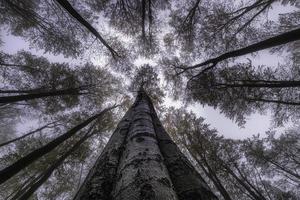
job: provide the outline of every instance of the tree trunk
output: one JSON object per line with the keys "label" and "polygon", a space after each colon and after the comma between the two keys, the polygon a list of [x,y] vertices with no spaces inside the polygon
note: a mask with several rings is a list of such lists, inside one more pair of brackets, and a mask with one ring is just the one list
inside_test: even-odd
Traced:
{"label": "tree trunk", "polygon": [[4,183],[6,181],[23,169],[25,168],[32,163],[48,153],[54,149],[68,139],[75,134],[80,130],[88,125],[89,123],[105,114],[106,112],[112,109],[117,106],[114,106],[106,109],[86,120],[82,123],[76,126],[62,135],[53,140],[47,144],[33,151],[27,155],[25,157],[21,158],[11,165],[7,167],[0,171],[0,184]]}
{"label": "tree trunk", "polygon": [[60,96],[65,95],[80,95],[80,89],[76,88],[72,88],[70,89],[57,90],[53,91],[45,92],[34,93],[22,95],[8,96],[0,97],[0,103],[6,104],[7,103],[12,103],[20,101],[24,101],[41,98],[48,97]]}
{"label": "tree trunk", "polygon": [[[222,196],[223,196],[224,200],[232,200],[229,194],[221,182],[216,173],[214,170],[212,170],[208,162],[206,160],[202,165],[201,160],[195,158],[196,161],[206,174],[214,184],[215,186],[219,191]],[[202,158],[202,161],[206,159],[204,158]],[[206,170],[204,166],[206,166],[207,170]]]}
{"label": "tree trunk", "polygon": [[112,135],[106,146],[90,171],[84,181],[76,195],[75,194],[74,200],[108,200],[112,199],[111,194],[112,189],[116,178],[116,172],[118,165],[120,157],[124,149],[124,142],[128,132],[129,127],[131,123],[133,108],[126,113],[126,114],[118,125],[116,129]]}
{"label": "tree trunk", "polygon": [[287,105],[298,106],[300,105],[300,102],[295,102],[279,100],[272,100],[268,99],[256,98],[245,98],[245,100],[253,102],[257,102],[272,103]]}
{"label": "tree trunk", "polygon": [[266,198],[261,198],[256,192],[252,190],[246,182],[238,177],[233,170],[224,163],[223,168],[224,166],[224,168],[238,183],[244,187],[249,194],[250,195],[256,200],[263,200]]}
{"label": "tree trunk", "polygon": [[105,148],[76,195],[75,200],[83,199],[96,200],[121,200],[125,199],[132,200],[152,200],[156,199],[173,200],[189,200],[193,199],[206,200],[215,200],[216,198],[210,190],[205,182],[189,162],[162,127],[150,99],[144,91],[140,90],[135,102],[119,124]]}
{"label": "tree trunk", "polygon": [[211,86],[216,87],[221,86],[227,88],[245,88],[243,87],[252,88],[285,88],[296,87],[300,87],[300,81],[271,81],[269,82],[265,81],[260,83],[258,82],[248,82],[246,81],[242,83],[228,83],[230,84],[224,83],[217,83]]}
{"label": "tree trunk", "polygon": [[294,30],[275,36],[270,38],[251,45],[247,46],[243,48],[228,52],[214,58],[205,61],[199,64],[197,64],[193,66],[182,68],[183,69],[182,73],[188,70],[193,69],[199,68],[206,65],[212,65],[210,66],[205,68],[197,74],[199,75],[215,67],[218,63],[227,59],[236,57],[263,50],[269,48],[281,45],[298,40],[300,39],[300,28]]}
{"label": "tree trunk", "polygon": [[34,180],[31,185],[29,189],[24,191],[24,192],[22,195],[22,196],[15,198],[17,199],[18,198],[22,200],[24,199],[25,200],[29,199],[32,194],[45,182],[46,182],[51,175],[52,175],[53,171],[59,167],[64,161],[65,159],[71,155],[74,151],[78,149],[80,145],[84,142],[95,133],[92,132],[90,135],[90,133],[95,125],[92,125],[84,136],[79,140],[66,152],[57,160],[48,168],[43,172],[42,173],[38,180]]}
{"label": "tree trunk", "polygon": [[108,43],[107,43],[96,29],[80,15],[72,6],[67,0],[56,0],[59,5],[61,6],[73,17],[81,24],[87,28],[92,34],[98,38],[103,45],[108,49],[114,58],[119,55],[117,53]]}

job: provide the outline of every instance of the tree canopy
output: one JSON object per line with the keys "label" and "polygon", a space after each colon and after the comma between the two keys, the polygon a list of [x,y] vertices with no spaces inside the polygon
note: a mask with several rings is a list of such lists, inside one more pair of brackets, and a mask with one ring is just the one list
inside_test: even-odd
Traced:
{"label": "tree canopy", "polygon": [[[68,0],[0,0],[0,7],[0,155],[0,195],[7,199],[29,198],[34,199],[72,199],[97,156],[102,150],[116,125],[133,101],[133,97],[142,89],[146,91],[152,100],[165,127],[180,148],[203,176],[220,199],[293,200],[300,198],[299,150],[300,88],[300,2],[296,0],[193,0],[185,2],[178,0],[93,0],[86,1]],[[247,120],[256,113],[269,116],[272,126],[261,135],[250,133],[242,139],[226,138],[216,127],[212,128],[201,114],[201,106],[214,108],[222,116],[231,120],[241,128],[247,124]],[[20,168],[9,171],[14,165]],[[16,43],[19,38],[24,44]]]}

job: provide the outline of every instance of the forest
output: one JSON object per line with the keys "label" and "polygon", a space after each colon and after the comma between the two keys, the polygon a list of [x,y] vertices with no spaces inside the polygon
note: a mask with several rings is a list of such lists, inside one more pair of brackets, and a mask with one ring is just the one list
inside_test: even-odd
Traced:
{"label": "forest", "polygon": [[292,0],[76,0],[0,0],[0,200],[212,200],[300,200],[300,0]]}

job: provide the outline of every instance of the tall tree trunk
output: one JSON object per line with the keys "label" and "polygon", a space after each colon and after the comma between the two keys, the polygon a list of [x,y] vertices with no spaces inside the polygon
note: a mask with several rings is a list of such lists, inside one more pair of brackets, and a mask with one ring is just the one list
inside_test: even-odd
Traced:
{"label": "tall tree trunk", "polygon": [[272,103],[279,104],[288,105],[299,106],[300,104],[300,102],[295,102],[280,100],[265,99],[261,98],[245,98],[245,100],[253,102],[257,102]]}
{"label": "tall tree trunk", "polygon": [[143,93],[140,93],[137,100],[137,103],[134,107],[134,113],[132,122],[125,141],[126,144],[122,155],[120,161],[117,172],[117,177],[120,177],[116,181],[113,193],[114,200],[133,199],[137,198],[140,199],[160,199],[177,200],[177,196],[172,186],[172,183],[166,167],[163,162],[163,158],[158,145],[157,140],[150,113],[151,113],[148,100],[144,97]]}
{"label": "tall tree trunk", "polygon": [[263,196],[263,198],[258,195],[260,194],[258,194],[250,188],[250,187],[245,181],[238,177],[232,169],[226,165],[226,164],[225,162],[223,166],[224,168],[238,183],[244,187],[249,194],[250,195],[256,200],[263,200],[265,199]]}
{"label": "tall tree trunk", "polygon": [[47,144],[33,151],[25,156],[25,157],[21,158],[11,165],[7,167],[0,171],[0,184],[4,183],[6,181],[23,169],[25,168],[32,163],[48,153],[54,149],[68,139],[75,134],[80,130],[88,125],[89,123],[105,114],[108,111],[116,107],[117,106],[114,106],[106,109],[86,120],[82,123],[76,126],[62,135],[53,140]]}
{"label": "tall tree trunk", "polygon": [[68,1],[69,0],[56,0],[59,5],[61,6],[73,17],[81,24],[89,30],[104,46],[109,50],[111,54],[114,58],[119,55],[117,53],[117,52],[107,43],[96,29],[80,15],[73,7]]}
{"label": "tall tree trunk", "polygon": [[135,102],[120,123],[97,161],[85,180],[75,198],[75,200],[95,199],[100,200],[106,200],[111,199],[118,200],[129,199],[127,200],[143,199],[152,200],[156,199],[177,200],[189,200],[193,199],[206,200],[215,200],[216,198],[210,190],[204,180],[196,171],[162,127],[150,99],[144,91],[140,90]]}
{"label": "tall tree trunk", "polygon": [[116,177],[116,173],[120,158],[121,155],[124,150],[124,142],[127,135],[130,124],[131,124],[132,118],[133,109],[130,109],[125,115],[121,121],[118,125],[104,149],[85,179],[76,195],[75,194],[74,200],[108,200],[112,199],[111,194],[114,184]]}
{"label": "tall tree trunk", "polygon": [[242,83],[218,83],[211,85],[214,87],[218,87],[220,86],[226,88],[245,88],[243,87],[252,88],[283,88],[296,87],[300,87],[300,81],[271,81],[269,82],[265,81],[260,83],[258,82],[248,82],[246,81]]}
{"label": "tall tree trunk", "polygon": [[12,103],[20,101],[26,101],[34,99],[49,97],[59,96],[66,95],[80,95],[83,93],[80,93],[80,89],[76,88],[72,88],[68,89],[58,90],[53,91],[43,92],[27,94],[22,95],[8,96],[4,96],[0,97],[0,103],[6,104],[7,103]]}
{"label": "tall tree trunk", "polygon": [[[218,177],[215,171],[211,169],[211,168],[208,162],[206,161],[204,162],[202,161],[206,158],[201,157],[201,159],[197,159],[199,158],[195,155],[194,154],[192,149],[188,147],[189,146],[185,143],[184,145],[188,150],[192,158],[195,160],[202,170],[206,175],[213,183],[215,186],[219,191],[222,196],[223,196],[224,200],[232,200],[229,194],[221,182],[221,181]],[[198,151],[197,153],[199,153]]]}
{"label": "tall tree trunk", "polygon": [[189,67],[181,68],[183,71],[179,73],[179,74],[191,69],[194,69],[199,68],[203,66],[210,65],[199,72],[197,76],[215,67],[218,63],[227,59],[236,57],[263,50],[269,48],[281,45],[298,40],[300,39],[300,28],[294,30],[275,36],[270,38],[251,45],[247,46],[243,48],[228,52],[214,58],[210,59],[198,64]]}
{"label": "tall tree trunk", "polygon": [[59,167],[64,161],[65,159],[71,155],[74,151],[78,149],[80,145],[84,142],[96,132],[90,134],[90,133],[94,127],[94,125],[92,125],[84,136],[79,140],[66,152],[58,159],[48,168],[43,172],[42,173],[38,180],[34,180],[31,185],[29,189],[24,191],[24,192],[21,196],[16,198],[17,199],[25,200],[29,199],[32,194],[45,182],[46,182],[51,175],[52,175],[53,171]]}

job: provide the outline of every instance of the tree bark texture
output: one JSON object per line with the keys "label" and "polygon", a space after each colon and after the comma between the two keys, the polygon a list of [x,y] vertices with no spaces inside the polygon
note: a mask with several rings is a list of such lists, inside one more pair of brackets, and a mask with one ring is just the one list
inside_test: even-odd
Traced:
{"label": "tree bark texture", "polygon": [[75,200],[85,200],[89,199],[106,200],[202,200],[213,200],[217,199],[203,179],[176,145],[171,139],[162,126],[157,116],[154,108],[150,99],[142,89],[138,94],[137,99],[118,125],[116,129],[108,143],[76,195]]}

